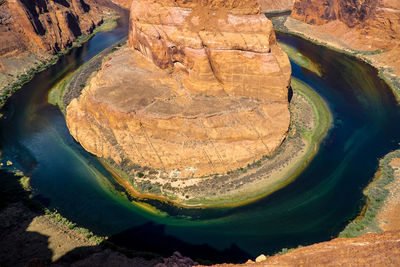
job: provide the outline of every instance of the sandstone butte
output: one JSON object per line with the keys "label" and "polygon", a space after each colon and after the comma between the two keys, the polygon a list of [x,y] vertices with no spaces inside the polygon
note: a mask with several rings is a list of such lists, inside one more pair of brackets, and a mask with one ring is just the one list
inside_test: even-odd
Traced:
{"label": "sandstone butte", "polygon": [[[288,11],[292,10],[294,2],[294,0],[257,0],[259,3],[261,8],[261,12],[265,13],[268,12],[281,12]],[[115,4],[119,5],[125,8],[130,8],[131,4],[132,4],[133,0],[112,0]]]}
{"label": "sandstone butte", "polygon": [[66,110],[66,121],[72,135],[88,151],[100,157],[112,160],[121,167],[132,165],[146,166],[165,174],[170,178],[200,177],[244,167],[276,151],[287,135],[290,119],[288,107],[288,90],[290,82],[291,70],[289,59],[277,43],[272,24],[260,11],[260,7],[256,0],[239,1],[205,0],[200,1],[168,0],[155,1],[147,0],[137,0],[132,3],[130,19],[129,48],[123,48],[113,54],[83,90],[79,97],[71,101]]}
{"label": "sandstone butte", "polygon": [[[400,66],[399,62],[400,50],[400,1],[396,0],[356,0],[352,1],[342,0],[331,0],[327,1],[315,0],[296,0],[290,17],[314,26],[310,28],[305,28],[299,27],[296,31],[314,39],[322,41],[342,49],[361,51],[376,67],[390,69],[389,75],[396,75],[400,80]],[[289,27],[291,31],[293,27]]]}

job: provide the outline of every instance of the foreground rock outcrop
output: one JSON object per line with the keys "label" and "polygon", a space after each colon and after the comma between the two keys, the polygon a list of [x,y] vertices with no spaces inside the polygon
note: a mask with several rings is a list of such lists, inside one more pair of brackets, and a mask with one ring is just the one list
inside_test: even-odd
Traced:
{"label": "foreground rock outcrop", "polygon": [[400,263],[400,231],[392,231],[376,234],[368,234],[354,238],[337,238],[330,241],[316,244],[296,249],[283,255],[273,256],[263,260],[261,256],[259,262],[249,262],[245,264],[223,264],[214,266],[271,266],[378,266],[398,266]]}
{"label": "foreground rock outcrop", "polygon": [[260,6],[255,0],[241,1],[176,1],[168,0],[158,1],[142,0],[133,2],[131,10],[129,48],[124,48],[112,55],[83,91],[80,97],[73,100],[67,108],[67,124],[72,135],[90,152],[100,157],[110,159],[122,168],[136,165],[149,167],[157,172],[159,178],[172,178],[197,177],[226,172],[245,166],[275,152],[286,137],[290,120],[288,105],[288,90],[291,72],[288,56],[278,46],[271,22],[260,13]]}

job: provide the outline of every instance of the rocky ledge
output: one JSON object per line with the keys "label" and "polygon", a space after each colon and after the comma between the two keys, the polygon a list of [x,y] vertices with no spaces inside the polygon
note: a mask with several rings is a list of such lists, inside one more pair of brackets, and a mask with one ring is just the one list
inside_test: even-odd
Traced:
{"label": "rocky ledge", "polygon": [[268,257],[262,255],[257,258],[255,262],[249,261],[244,264],[226,264],[214,265],[215,267],[246,266],[250,267],[263,266],[398,266],[400,263],[400,235],[399,230],[375,234],[368,234],[354,238],[337,238],[330,241],[299,248],[283,255],[279,255]]}
{"label": "rocky ledge", "polygon": [[133,2],[131,10],[129,46],[113,54],[84,89],[80,97],[73,100],[67,108],[66,115],[67,124],[72,135],[88,151],[100,157],[109,159],[122,169],[129,165],[145,166],[158,173],[159,178],[177,178],[200,177],[218,173],[225,173],[258,161],[265,155],[272,155],[279,147],[287,135],[290,119],[288,104],[288,92],[291,70],[287,55],[278,47],[271,22],[260,13],[260,7],[256,1],[157,1],[143,0]]}

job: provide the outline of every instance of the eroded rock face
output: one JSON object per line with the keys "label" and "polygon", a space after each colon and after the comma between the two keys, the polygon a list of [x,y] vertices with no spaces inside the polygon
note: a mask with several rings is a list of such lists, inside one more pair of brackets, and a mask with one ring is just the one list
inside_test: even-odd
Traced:
{"label": "eroded rock face", "polygon": [[260,13],[260,7],[256,1],[156,1],[144,0],[133,2],[131,10],[129,46],[113,54],[77,99],[72,100],[67,109],[67,123],[71,133],[88,151],[98,156],[111,159],[120,166],[135,164],[152,168],[167,173],[169,177],[199,177],[236,169],[258,160],[264,155],[270,155],[277,150],[286,136],[290,120],[288,105],[288,92],[291,70],[288,58],[277,44],[271,22]]}
{"label": "eroded rock face", "polygon": [[[359,34],[359,46],[367,50],[380,49],[389,49],[393,48],[393,42],[397,42],[400,38],[400,2],[396,0],[356,0],[352,1],[344,0],[296,0],[294,6],[292,17],[310,24],[321,25],[337,21],[342,23],[353,31],[353,35]],[[329,33],[334,34],[335,31],[334,26]],[[337,25],[337,32],[342,30]]]}
{"label": "eroded rock face", "polygon": [[18,56],[20,53],[28,51],[33,52],[49,52],[53,53],[64,49],[70,46],[75,39],[80,35],[90,33],[102,20],[102,12],[96,0],[66,0],[62,1],[48,0],[32,1],[34,0],[4,0],[0,2],[0,56]]}
{"label": "eroded rock face", "polygon": [[163,69],[178,67],[188,75],[182,77],[182,82],[185,87],[190,89],[192,93],[219,96],[225,95],[251,97],[273,101],[287,102],[287,89],[290,75],[290,67],[286,56],[277,45],[271,21],[259,14],[260,8],[257,1],[176,1],[134,1],[131,10],[131,20],[130,45],[152,61],[157,66]]}

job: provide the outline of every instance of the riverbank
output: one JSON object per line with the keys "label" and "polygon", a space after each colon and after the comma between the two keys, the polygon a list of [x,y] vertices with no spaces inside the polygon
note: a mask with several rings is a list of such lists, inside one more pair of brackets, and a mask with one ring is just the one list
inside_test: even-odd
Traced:
{"label": "riverbank", "polygon": [[[135,199],[155,199],[182,207],[196,208],[213,207],[230,207],[244,205],[264,197],[278,190],[294,180],[299,173],[306,167],[318,150],[318,146],[328,130],[332,119],[328,108],[323,100],[310,88],[298,80],[293,79],[292,86],[294,93],[290,106],[293,120],[289,135],[277,153],[271,157],[265,157],[261,160],[250,164],[246,167],[231,171],[225,174],[216,174],[208,177],[179,179],[173,178],[167,180],[153,175],[156,171],[146,167],[134,166],[135,178],[128,174],[133,172],[125,162],[123,168],[106,158],[102,161],[114,175],[117,182]],[[59,96],[69,95],[78,96],[87,82],[97,70],[98,64],[87,63],[74,75],[61,82],[49,95],[49,99],[59,99],[53,103],[58,103],[62,110],[70,102],[63,97],[61,102]],[[93,60],[99,61],[107,55],[119,49],[119,45],[106,51]],[[55,93],[61,90],[65,93]]]}
{"label": "riverbank", "polygon": [[378,232],[396,230],[400,229],[400,223],[398,217],[400,210],[400,150],[396,150],[386,155],[379,163],[379,168],[372,182],[364,189],[363,193],[366,197],[367,201],[360,215],[346,226],[346,227],[339,235],[339,237],[354,237],[373,232]]}
{"label": "riverbank", "polygon": [[314,26],[294,19],[288,16],[280,16],[278,17],[272,17],[271,20],[273,22],[275,30],[285,33],[291,34],[307,40],[315,44],[323,46],[333,50],[359,59],[363,61],[377,69],[379,73],[379,77],[387,83],[393,91],[394,94],[399,102],[400,100],[400,69],[397,61],[396,60],[400,48],[396,47],[392,50],[384,51],[379,50],[373,51],[356,50],[339,39],[332,36],[323,28],[319,29],[318,26]]}
{"label": "riverbank", "polygon": [[[102,24],[98,25],[91,34],[84,34],[78,37],[68,49],[61,51],[54,55],[48,54],[39,54],[41,55],[30,54],[25,57],[19,58],[17,59],[7,58],[6,63],[3,63],[3,68],[7,68],[12,71],[6,75],[1,75],[0,84],[0,109],[3,107],[8,98],[12,95],[25,84],[31,80],[36,74],[44,70],[57,63],[60,57],[69,53],[74,48],[81,46],[93,37],[96,33],[109,31],[116,27],[119,16],[117,12],[106,12],[104,16]],[[7,65],[13,65],[13,68]]]}

